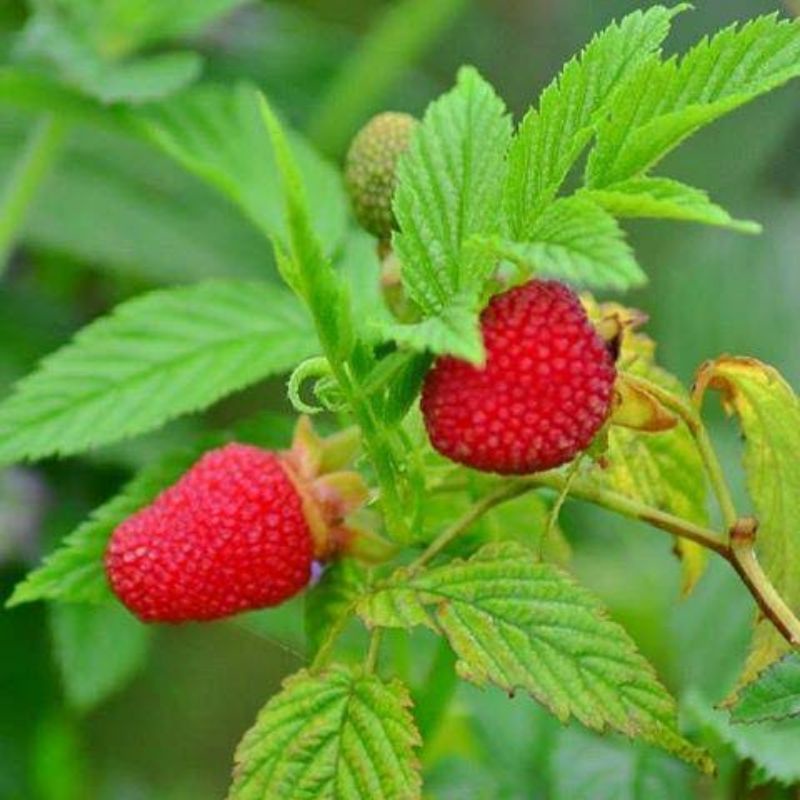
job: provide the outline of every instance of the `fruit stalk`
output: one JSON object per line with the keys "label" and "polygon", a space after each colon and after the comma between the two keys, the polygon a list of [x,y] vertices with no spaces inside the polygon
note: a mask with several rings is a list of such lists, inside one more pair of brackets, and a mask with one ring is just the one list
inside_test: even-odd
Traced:
{"label": "fruit stalk", "polygon": [[659,400],[664,406],[672,411],[682,419],[693,436],[719,505],[724,523],[729,530],[734,526],[738,517],[732,497],[720,463],[712,444],[707,430],[700,417],[697,408],[692,406],[676,395],[655,383],[644,378],[626,373],[626,378],[635,384],[639,385]]}
{"label": "fruit stalk", "polygon": [[772,584],[758,561],[754,547],[758,524],[755,519],[749,517],[738,520],[730,531],[730,555],[728,559],[747,587],[762,612],[793,647],[800,647],[800,622]]}
{"label": "fruit stalk", "polygon": [[[765,616],[794,648],[800,646],[800,622],[775,588],[757,560],[754,549],[756,525],[755,520],[739,519],[731,526],[729,543],[718,533],[684,519],[619,494],[598,488],[576,480],[569,489],[569,495],[630,518],[645,522],[658,529],[694,542],[718,554],[732,565]],[[556,473],[541,473],[503,484],[480,500],[456,522],[440,534],[412,564],[411,569],[416,571],[428,563],[489,510],[528,491],[544,487],[562,491],[568,479]]]}

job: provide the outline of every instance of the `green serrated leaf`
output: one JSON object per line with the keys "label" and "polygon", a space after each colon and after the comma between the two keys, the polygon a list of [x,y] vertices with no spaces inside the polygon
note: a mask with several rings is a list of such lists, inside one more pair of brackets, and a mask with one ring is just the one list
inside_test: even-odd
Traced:
{"label": "green serrated leaf", "polygon": [[[40,90],[60,115],[94,123],[82,126],[80,136],[68,136],[63,145],[63,155],[53,166],[46,180],[46,189],[38,194],[21,232],[21,239],[30,246],[57,252],[90,264],[94,269],[162,284],[191,282],[212,277],[260,278],[269,273],[273,260],[268,242],[225,199],[155,151],[151,145],[113,131],[101,130],[90,113],[61,100],[52,87],[46,86]],[[23,146],[28,119],[2,110],[0,127],[0,175],[9,173]],[[0,98],[7,99],[6,86],[0,73]],[[8,85],[9,92],[15,92],[18,86]],[[26,92],[39,90],[26,84]]]}
{"label": "green serrated leaf", "polygon": [[47,557],[42,565],[30,573],[16,587],[6,605],[11,606],[39,600],[59,600],[78,603],[100,603],[113,599],[104,571],[103,558],[108,540],[116,526],[129,516],[152,501],[165,488],[176,481],[197,459],[201,453],[199,449],[190,449],[174,454],[145,468],[128,483],[119,494],[95,510],[90,517],[65,539],[62,545]]}
{"label": "green serrated leaf", "polygon": [[347,286],[334,271],[331,263],[324,254],[321,243],[313,229],[305,184],[285,131],[265,98],[260,96],[260,107],[262,122],[271,141],[276,164],[282,183],[282,193],[287,229],[284,237],[275,232],[272,237],[281,273],[289,285],[306,303],[316,324],[316,328],[325,353],[330,358],[347,359],[354,345],[354,327]]}
{"label": "green serrated leaf", "polygon": [[528,112],[521,124],[510,150],[508,174],[504,195],[509,227],[512,238],[523,241],[529,238],[534,221],[543,208],[554,198],[572,166],[591,139],[596,125],[613,105],[619,93],[636,69],[659,47],[669,31],[671,19],[688,5],[681,4],[671,9],[655,6],[645,11],[637,11],[614,23],[593,38],[583,51],[567,63],[560,74],[542,93],[538,108]]}
{"label": "green serrated leaf", "polygon": [[[134,113],[131,118],[150,139],[185,168],[216,188],[238,205],[247,217],[269,238],[276,236],[286,241],[287,231],[283,199],[280,189],[280,175],[273,148],[262,117],[258,92],[252,86],[240,85],[231,89],[203,86],[184,93],[166,103],[153,105]],[[298,136],[292,133],[290,140],[292,152],[308,191],[308,200],[313,227],[327,253],[334,252],[341,242],[346,230],[346,201],[339,174]]]}
{"label": "green serrated leaf", "polygon": [[601,737],[573,726],[558,734],[550,762],[552,779],[550,800],[674,800],[696,796],[696,775],[683,764],[653,748],[607,736]]}
{"label": "green serrated leaf", "polygon": [[794,653],[786,656],[768,668],[753,682],[748,684],[740,691],[738,701],[731,713],[732,722],[747,723],[781,719],[800,716],[800,654]]}
{"label": "green serrated leaf", "polygon": [[684,704],[687,718],[703,726],[707,738],[710,732],[714,737],[731,747],[740,761],[751,761],[754,766],[751,777],[751,784],[758,785],[774,780],[789,787],[800,782],[800,759],[796,756],[800,750],[800,719],[790,719],[741,725],[732,725],[726,712],[715,709],[710,702],[691,693]]}
{"label": "green serrated leaf", "polygon": [[711,766],[708,757],[678,734],[676,705],[623,629],[608,618],[598,601],[554,565],[537,563],[532,552],[514,543],[485,546],[468,561],[456,561],[412,575],[403,568],[361,600],[357,609],[368,624],[395,627],[425,625],[445,635],[458,656],[457,670],[462,678],[480,685],[490,682],[509,692],[524,689],[564,722],[572,716],[596,731],[610,728],[663,748],[707,771]]}
{"label": "green serrated leaf", "polygon": [[151,631],[117,604],[98,606],[56,604],[51,607],[51,627],[53,638],[55,659],[59,669],[67,699],[77,710],[88,711],[124,686],[142,666],[147,655]]}
{"label": "green serrated leaf", "polygon": [[673,58],[663,62],[653,58],[643,65],[616,100],[607,117],[600,125],[597,144],[590,156],[587,166],[587,184],[594,188],[605,187],[643,174],[691,134],[728,112],[800,75],[800,20],[781,20],[774,14],[754,19],[740,27],[733,24],[710,39],[704,38],[680,60]]}
{"label": "green serrated leaf", "polygon": [[261,800],[274,797],[296,800],[416,800],[421,797],[421,784],[415,751],[421,742],[409,711],[411,700],[405,687],[397,680],[385,684],[379,677],[339,665],[335,665],[319,675],[303,671],[286,680],[282,693],[272,698],[260,713],[255,724],[245,735],[236,752],[236,765],[229,800]]}
{"label": "green serrated leaf", "polygon": [[[774,368],[750,358],[722,357],[701,367],[696,380],[699,396],[708,388],[720,390],[726,410],[736,414],[745,438],[744,464],[748,487],[759,524],[756,540],[756,552],[762,567],[781,596],[796,614],[800,613],[800,461],[800,401],[791,388]],[[759,619],[740,683],[750,683],[764,669],[787,652],[790,646],[769,621]]]}
{"label": "green serrated leaf", "polygon": [[479,316],[474,303],[457,298],[438,314],[416,323],[384,323],[379,327],[383,337],[418,352],[427,352],[453,355],[475,364],[482,363],[485,356],[483,342],[479,326]]}
{"label": "green serrated leaf", "polygon": [[485,253],[467,248],[468,241],[475,235],[491,235],[498,230],[500,223],[500,203],[505,156],[511,133],[510,122],[503,103],[488,83],[472,68],[461,68],[455,88],[431,104],[398,166],[398,184],[394,199],[394,209],[400,230],[394,237],[394,249],[401,261],[403,282],[410,296],[427,316],[439,313],[461,294],[472,296],[478,293],[494,262]]}
{"label": "green serrated leaf", "polygon": [[100,54],[84,36],[59,15],[43,12],[33,16],[24,32],[23,46],[26,54],[45,58],[56,66],[66,80],[86,94],[105,103],[124,101],[139,102],[161,98],[170,95],[195,80],[199,75],[202,62],[199,56],[192,52],[174,52],[115,60]]}
{"label": "green serrated leaf", "polygon": [[526,274],[535,273],[563,279],[579,286],[622,290],[642,285],[647,281],[633,254],[617,221],[598,205],[582,196],[576,196],[558,200],[546,208],[531,226],[528,240],[521,242],[505,240],[486,241],[487,247],[492,247],[497,255],[514,263]]}
{"label": "green serrated leaf", "polygon": [[157,0],[49,0],[45,3],[33,3],[38,13],[55,17],[62,26],[78,37],[96,52],[110,59],[117,59],[164,40],[171,40],[199,32],[204,26],[247,0],[172,0],[169,4]]}
{"label": "green serrated leaf", "polygon": [[203,409],[223,396],[271,375],[281,373],[316,351],[313,329],[303,311],[285,291],[267,284],[232,281],[210,281],[188,287],[154,292],[122,304],[109,316],[88,326],[70,343],[44,360],[36,372],[16,385],[13,395],[0,405],[0,463],[75,453],[151,430],[178,415]]}
{"label": "green serrated leaf", "polygon": [[755,222],[734,219],[725,209],[712,202],[706,192],[670,179],[654,177],[639,177],[613,184],[602,189],[588,190],[583,194],[612,214],[617,217],[648,218],[660,218],[694,222],[731,229],[743,233],[756,234],[761,232],[761,226]]}

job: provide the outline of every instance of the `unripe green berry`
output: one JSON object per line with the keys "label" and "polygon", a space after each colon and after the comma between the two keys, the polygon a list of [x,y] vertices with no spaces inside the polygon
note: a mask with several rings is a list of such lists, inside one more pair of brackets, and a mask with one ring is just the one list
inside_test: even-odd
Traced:
{"label": "unripe green berry", "polygon": [[346,158],[345,169],[345,180],[355,216],[363,227],[383,241],[390,239],[392,229],[396,227],[392,207],[392,199],[396,183],[396,168],[399,157],[408,147],[413,130],[417,123],[416,119],[408,114],[396,112],[384,112],[373,117],[359,132],[353,140]]}

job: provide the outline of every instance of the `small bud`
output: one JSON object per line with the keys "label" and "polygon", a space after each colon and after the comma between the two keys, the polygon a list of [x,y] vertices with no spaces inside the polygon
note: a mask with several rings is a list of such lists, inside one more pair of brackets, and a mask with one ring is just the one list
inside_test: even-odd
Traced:
{"label": "small bud", "polygon": [[400,156],[408,147],[412,133],[417,123],[416,119],[408,114],[396,112],[384,112],[372,118],[359,132],[353,140],[346,158],[345,169],[345,181],[355,216],[363,227],[382,241],[389,241],[392,229],[396,227],[392,207],[392,199],[396,184],[396,167]]}

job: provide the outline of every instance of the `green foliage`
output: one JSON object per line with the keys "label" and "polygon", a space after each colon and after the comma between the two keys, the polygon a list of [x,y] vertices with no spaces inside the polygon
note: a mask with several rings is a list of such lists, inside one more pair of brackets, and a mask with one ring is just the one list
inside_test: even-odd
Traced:
{"label": "green foliage", "polygon": [[305,631],[312,653],[315,653],[331,630],[339,626],[347,617],[351,616],[355,603],[367,587],[367,576],[363,566],[352,559],[344,559],[328,567],[319,582],[307,592],[305,599]]}
{"label": "green foliage", "polygon": [[484,360],[484,348],[477,324],[477,315],[474,302],[462,296],[457,296],[437,314],[417,323],[407,324],[392,322],[380,324],[380,330],[383,336],[394,341],[400,346],[409,348],[417,352],[447,353],[477,364]]}
{"label": "green foliage", "polygon": [[84,0],[42,0],[35,4],[35,11],[24,30],[22,48],[26,57],[47,61],[70,83],[88,95],[106,103],[122,101],[140,102],[170,95],[193,81],[199,76],[203,60],[194,52],[179,51],[138,56],[137,52],[160,41],[193,32],[243,0],[203,0],[196,2],[184,0],[166,4],[153,0],[102,0],[98,3]]}
{"label": "green foliage", "polygon": [[389,7],[364,38],[333,80],[317,110],[310,131],[311,138],[324,152],[337,153],[344,149],[347,139],[370,112],[377,107],[377,103],[384,93],[419,55],[433,43],[464,7],[464,0],[405,0]]}
{"label": "green foliage", "polygon": [[33,56],[42,56],[51,61],[68,83],[90,96],[106,103],[121,101],[140,102],[170,95],[195,80],[199,75],[202,61],[196,54],[189,52],[176,52],[142,58],[131,58],[119,63],[111,63],[92,51],[88,45],[56,19],[48,15],[33,19],[28,29],[28,52]]}
{"label": "green foliage", "polygon": [[412,800],[421,796],[421,787],[414,750],[421,743],[408,710],[411,702],[407,691],[398,680],[386,683],[376,676],[357,669],[336,665],[317,675],[303,671],[287,680],[282,691],[265,706],[237,749],[234,779],[229,800],[260,800],[265,797],[314,798],[337,800]]}
{"label": "green foliage", "polygon": [[11,105],[22,109],[55,113],[67,119],[88,122],[101,128],[119,128],[122,116],[117,109],[112,109],[72,88],[67,86],[53,77],[37,71],[29,70],[16,66],[12,67],[3,65],[0,69],[0,98],[4,105]]}
{"label": "green foliage", "polygon": [[[355,616],[374,628],[398,628],[382,642],[393,647],[415,626],[440,634],[436,657],[394,661],[424,705],[418,716],[433,759],[456,679],[529,693],[560,722],[575,718],[595,733],[536,717],[529,778],[536,790],[558,799],[687,797],[697,776],[658,748],[708,772],[710,758],[678,730],[676,705],[624,629],[563,569],[571,550],[556,523],[552,495],[571,468],[521,484],[448,465],[431,453],[415,401],[434,354],[451,354],[478,364],[485,355],[477,323],[480,308],[493,289],[533,275],[551,275],[577,285],[622,291],[646,280],[617,220],[637,217],[693,221],[752,234],[760,229],[713,203],[702,189],[648,173],[660,159],[701,126],[800,73],[800,23],[765,17],[700,42],[682,58],[662,58],[660,49],[674,17],[687,6],[637,11],[597,35],[560,73],[514,131],[503,100],[472,67],[461,69],[455,87],[431,104],[399,166],[394,208],[399,225],[390,255],[350,227],[339,173],[284,124],[272,105],[252,87],[201,86],[175,94],[195,78],[202,59],[194,52],[159,49],[165,43],[194,33],[240,1],[41,0],[24,36],[28,53],[52,62],[65,85],[44,73],[0,70],[0,92],[10,104],[47,111],[57,123],[80,122],[39,206],[32,201],[43,175],[8,182],[19,214],[2,214],[8,236],[153,282],[191,279],[215,273],[268,276],[263,248],[271,242],[278,271],[290,290],[232,279],[158,291],[124,303],[51,356],[0,405],[0,463],[74,454],[152,430],[174,417],[202,409],[266,377],[292,372],[290,399],[301,408],[301,381],[313,377],[323,405],[360,426],[365,455],[356,465],[371,488],[363,518],[397,543],[429,548],[419,558],[408,551],[370,571],[345,556],[305,596],[306,645],[298,641],[299,604],[242,620],[249,630],[286,637],[315,660],[264,707],[237,751],[232,798],[420,798],[422,789],[416,750],[423,743],[409,711],[411,692],[396,680],[384,680],[378,629],[362,668],[331,663],[336,653],[353,652],[343,633],[366,636]],[[144,658],[148,634],[110,600],[102,558],[113,528],[183,474],[202,450],[199,446],[152,463],[78,528],[12,594],[10,606],[40,599],[74,602],[52,612],[56,654],[70,702],[86,710],[122,685]],[[698,393],[717,388],[746,433],[745,468],[759,523],[757,553],[777,591],[799,612],[800,406],[777,372],[753,360],[722,358],[701,369]],[[581,462],[564,490],[706,544],[739,566],[722,533],[708,529],[706,470],[732,516],[697,421],[653,434],[610,425],[591,451],[600,463]],[[704,704],[694,715],[705,737],[756,763],[756,780],[799,781],[797,658],[772,663],[789,649],[767,620],[758,621],[743,688],[732,718],[755,723],[736,727]],[[395,6],[337,79],[312,129],[332,149],[409,57],[461,6],[460,0],[408,1]],[[650,341],[626,331],[620,342],[619,370],[649,381],[688,407],[691,401],[675,379],[655,366]],[[530,790],[472,767],[448,788],[488,797]],[[220,193],[217,203],[168,171],[147,147],[155,148]],[[686,590],[703,573],[705,551],[681,541]],[[22,136],[18,121],[0,136],[0,163],[11,164]],[[223,217],[222,196],[241,214],[240,228]],[[420,654],[436,639],[419,630]],[[574,168],[589,150],[582,184]],[[487,732],[467,724],[471,744]],[[392,283],[396,256],[403,286]],[[493,760],[506,764],[495,741]]]}
{"label": "green foliage", "polygon": [[173,417],[206,407],[221,397],[268,376],[285,371],[302,358],[312,355],[315,347],[306,316],[281,289],[260,283],[210,281],[189,287],[155,292],[120,305],[113,314],[92,324],[78,334],[72,343],[45,359],[37,372],[18,384],[14,393],[0,407],[0,463],[52,455],[67,455],[153,429]]}
{"label": "green foliage", "polygon": [[599,206],[581,195],[555,201],[531,225],[528,241],[519,243],[503,239],[495,243],[498,256],[515,263],[526,276],[535,273],[555,277],[577,284],[598,288],[623,289],[643,284],[646,280],[616,220]]}
{"label": "green foliage", "polygon": [[727,228],[741,232],[755,234],[762,230],[758,223],[733,219],[727,211],[711,201],[706,192],[670,179],[653,177],[637,177],[615,183],[600,189],[586,190],[585,195],[617,217],[648,218],[661,218],[695,222]]}
{"label": "green foliage", "polygon": [[[55,251],[89,263],[98,270],[112,274],[130,276],[160,284],[192,281],[211,277],[262,278],[272,261],[270,248],[257,231],[218,194],[126,132],[86,126],[66,138],[60,159],[52,167],[43,191],[37,196],[19,236],[21,242],[39,250]],[[0,173],[8,174],[23,145],[27,129],[3,110],[0,114]],[[0,96],[5,90],[0,76]]]}
{"label": "green foliage", "polygon": [[691,134],[724,114],[800,75],[800,21],[779,20],[776,14],[758,18],[740,27],[731,26],[710,39],[704,39],[679,60],[673,57],[666,61],[650,59],[639,69],[599,126],[597,146],[591,153],[587,167],[587,182],[592,187],[604,187],[642,175]]}
{"label": "green foliage", "polygon": [[129,53],[161,41],[195,33],[221,15],[242,4],[245,0],[176,0],[166,5],[155,0],[34,0],[33,4],[39,13],[59,14],[68,27],[77,31],[99,51],[115,54]]}
{"label": "green foliage", "polygon": [[731,721],[745,723],[781,719],[800,716],[800,655],[794,653],[786,656],[766,669],[754,682],[747,685],[741,690],[738,701],[731,714]]}
{"label": "green foliage", "polygon": [[87,785],[90,771],[75,722],[66,713],[52,715],[38,723],[32,745],[30,762],[27,766],[30,774],[31,788],[33,796],[47,800],[77,800]]}
{"label": "green foliage", "polygon": [[[736,414],[745,437],[744,463],[749,491],[759,522],[756,543],[758,558],[774,586],[796,614],[800,612],[800,538],[797,534],[800,524],[800,400],[776,370],[754,359],[723,357],[702,366],[696,381],[700,395],[707,387],[720,391],[727,411]],[[742,679],[743,684],[750,682],[766,667],[787,652],[789,645],[766,619],[759,619]]]}
{"label": "green foliage", "polygon": [[353,320],[360,337],[367,341],[378,339],[382,325],[391,324],[394,320],[386,304],[381,289],[381,266],[373,238],[365,232],[358,229],[349,232],[334,260],[334,265],[342,280],[347,284],[353,311]]}
{"label": "green foliage", "polygon": [[281,179],[286,225],[285,239],[277,234],[272,237],[279,271],[287,284],[306,304],[314,320],[317,334],[336,386],[361,429],[365,448],[375,470],[381,492],[382,509],[393,537],[408,538],[406,519],[410,514],[402,498],[412,479],[413,470],[403,463],[399,437],[388,432],[388,423],[379,412],[374,398],[366,397],[360,383],[375,365],[373,355],[357,337],[347,283],[341,280],[326,255],[312,226],[306,186],[290,147],[285,131],[266,100],[261,97],[261,113],[271,141]]}
{"label": "green foliage", "polygon": [[[636,431],[613,425],[608,430],[603,466],[593,465],[587,475],[593,485],[611,490],[701,525],[708,525],[708,484],[703,463],[693,437],[685,423],[680,421],[672,429],[655,433]],[[679,380],[655,363],[655,345],[647,336],[627,330],[622,338],[618,367],[628,373],[648,380],[672,393],[675,397],[688,401],[688,395]],[[695,543],[679,539],[675,547],[682,560],[684,593],[689,593],[703,573],[707,562],[707,552]],[[599,318],[603,312],[627,316],[632,312],[612,304],[591,309],[594,318]]]}
{"label": "green foliage", "polygon": [[553,565],[535,563],[533,552],[516,544],[488,545],[466,562],[457,561],[413,575],[402,569],[362,599],[357,610],[369,624],[396,627],[425,625],[447,637],[459,659],[456,668],[462,678],[481,685],[490,682],[510,692],[523,688],[563,721],[573,716],[589,727],[599,730],[612,728],[664,748],[708,770],[708,758],[678,734],[675,704],[621,627],[607,619],[597,600]]}
{"label": "green foliage", "polygon": [[[150,139],[185,168],[212,185],[237,204],[247,217],[269,238],[287,236],[283,202],[279,189],[280,172],[259,105],[259,93],[250,86],[240,85],[232,89],[206,86],[194,89],[164,103],[150,106],[135,113],[132,118]],[[291,146],[308,192],[312,225],[327,253],[333,252],[341,242],[345,227],[345,199],[340,179],[336,171],[297,136],[292,135]]]}
{"label": "green foliage", "polygon": [[11,606],[42,599],[67,601],[77,603],[102,603],[113,598],[105,576],[103,558],[109,537],[118,524],[154,499],[162,490],[175,481],[192,465],[199,455],[198,450],[189,449],[149,465],[129,482],[119,494],[94,511],[90,518],[64,539],[63,544],[47,557],[42,565],[31,572],[16,588],[7,604]]}
{"label": "green foliage", "polygon": [[133,617],[118,605],[89,606],[85,605],[58,604],[51,607],[51,625],[55,658],[59,668],[66,696],[70,704],[80,711],[88,711],[124,685],[143,664],[149,647],[151,630]]}
{"label": "green foliage", "polygon": [[701,727],[701,731],[710,743],[720,742],[733,750],[738,759],[752,761],[755,766],[750,781],[755,785],[776,781],[790,787],[800,781],[800,760],[796,757],[800,749],[800,719],[790,719],[749,724],[731,724],[725,711],[716,710],[704,699],[693,693],[686,701],[687,717]]}
{"label": "green foliage", "polygon": [[[430,334],[429,348],[451,341],[442,331],[453,326],[450,308],[454,304],[474,306],[495,260],[483,249],[470,246],[473,237],[490,235],[499,231],[504,158],[512,130],[503,102],[474,69],[464,68],[459,73],[456,87],[431,105],[398,166],[398,183],[393,206],[401,230],[392,241],[402,265],[403,282],[409,294],[426,316],[451,316],[440,325],[432,325],[417,335]],[[464,350],[474,354],[475,344],[471,343]]]}
{"label": "green foliage", "polygon": [[672,9],[655,6],[644,12],[638,11],[611,25],[593,39],[579,55],[570,60],[556,79],[543,91],[537,108],[530,110],[522,121],[509,153],[509,167],[505,193],[509,232],[518,241],[526,241],[532,232],[534,222],[545,206],[553,200],[571,168],[592,138],[595,128],[607,115],[620,96],[627,93],[627,84],[638,68],[656,52],[669,32],[671,19],[688,6],[681,4]]}
{"label": "green foliage", "polygon": [[275,232],[272,237],[280,272],[287,284],[307,305],[314,321],[323,350],[331,363],[345,360],[350,356],[354,343],[354,326],[347,287],[337,277],[330,262],[326,257],[311,222],[311,211],[307,201],[307,189],[289,145],[285,132],[266,100],[261,97],[262,123],[269,134],[282,187],[284,211],[287,231],[283,233]]}
{"label": "green foliage", "polygon": [[673,800],[692,797],[696,775],[679,762],[652,748],[637,743],[632,744],[609,737],[600,737],[572,726],[558,736],[551,764],[552,786],[551,800]]}

